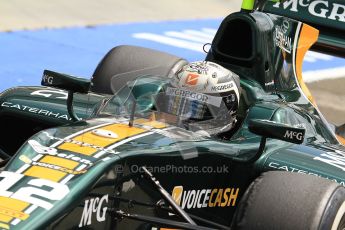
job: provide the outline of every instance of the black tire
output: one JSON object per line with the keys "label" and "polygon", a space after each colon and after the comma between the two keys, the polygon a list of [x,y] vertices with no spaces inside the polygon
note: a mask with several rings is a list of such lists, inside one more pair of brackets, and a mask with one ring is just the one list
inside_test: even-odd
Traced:
{"label": "black tire", "polygon": [[245,193],[240,202],[233,219],[232,229],[294,229],[292,230],[303,229],[343,229],[345,226],[345,188],[337,183],[321,178],[314,176],[294,173],[273,171],[264,173],[253,182]]}
{"label": "black tire", "polygon": [[[146,48],[134,46],[123,45],[114,48],[108,52],[98,65],[93,75],[91,91],[98,93],[110,94],[114,93],[129,81],[133,80],[140,75],[144,75],[149,74],[167,76],[173,74],[187,62],[183,59],[179,57],[166,53]],[[113,85],[112,83],[113,78]]]}

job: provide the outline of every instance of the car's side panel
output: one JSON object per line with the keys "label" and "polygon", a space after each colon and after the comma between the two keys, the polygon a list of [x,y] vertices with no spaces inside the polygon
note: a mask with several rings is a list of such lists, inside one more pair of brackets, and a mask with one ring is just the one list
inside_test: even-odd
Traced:
{"label": "car's side panel", "polygon": [[[70,123],[71,119],[67,111],[66,101],[67,97],[67,91],[44,87],[19,87],[10,89],[0,94],[0,126],[3,131],[6,131],[6,135],[2,135],[2,139],[0,145],[1,149],[11,155],[22,145],[22,143],[35,133],[43,129]],[[74,109],[80,118],[89,118],[99,103],[108,97],[94,94],[75,94]]]}

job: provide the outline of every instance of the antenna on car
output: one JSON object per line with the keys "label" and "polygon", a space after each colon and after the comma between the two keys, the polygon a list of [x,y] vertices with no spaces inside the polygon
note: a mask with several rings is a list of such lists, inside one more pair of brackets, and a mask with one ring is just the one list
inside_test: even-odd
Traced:
{"label": "antenna on car", "polygon": [[129,126],[132,127],[134,122],[134,118],[136,106],[137,103],[136,100],[134,100],[132,105],[131,114],[130,112]]}
{"label": "antenna on car", "polygon": [[243,0],[242,3],[241,7],[241,11],[246,12],[252,12],[255,8],[263,6],[267,1],[276,2],[283,2],[286,0]]}
{"label": "antenna on car", "polygon": [[244,11],[252,11],[254,9],[255,1],[256,0],[244,0],[242,1],[241,10]]}

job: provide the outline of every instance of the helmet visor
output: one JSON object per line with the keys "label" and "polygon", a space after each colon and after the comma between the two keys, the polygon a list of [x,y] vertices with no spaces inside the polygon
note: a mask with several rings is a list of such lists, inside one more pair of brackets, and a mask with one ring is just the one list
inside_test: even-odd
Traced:
{"label": "helmet visor", "polygon": [[231,128],[230,124],[232,124],[234,112],[237,108],[237,101],[235,96],[231,94],[225,97],[220,94],[205,94],[183,89],[171,87],[167,87],[165,93],[161,93],[157,96],[156,107],[158,111],[170,114],[176,116],[179,121],[192,130],[197,130],[204,129],[205,131],[214,130],[215,132],[219,132],[225,128]]}

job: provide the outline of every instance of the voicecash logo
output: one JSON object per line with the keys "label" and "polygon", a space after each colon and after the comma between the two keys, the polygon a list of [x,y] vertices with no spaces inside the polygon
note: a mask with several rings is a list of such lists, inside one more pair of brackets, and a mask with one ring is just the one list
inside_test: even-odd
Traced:
{"label": "voicecash logo", "polygon": [[189,190],[184,190],[182,186],[174,186],[172,193],[172,197],[179,206],[183,209],[201,208],[214,207],[224,207],[235,206],[239,192],[239,188],[217,188],[211,189]]}
{"label": "voicecash logo", "polygon": [[289,0],[282,3],[279,2],[273,5],[273,7],[278,8],[288,9],[293,12],[298,12],[303,8],[307,8],[308,11],[311,15],[322,18],[326,18],[332,20],[343,22],[345,22],[345,5],[340,4],[323,0]]}

